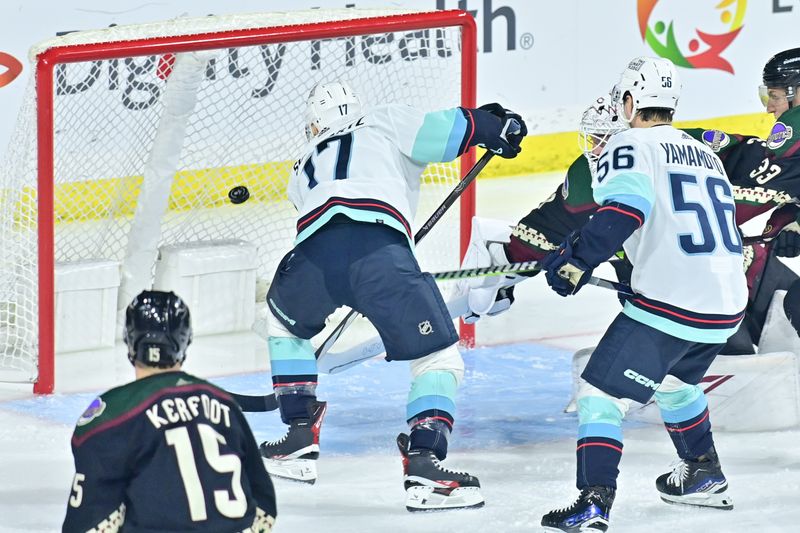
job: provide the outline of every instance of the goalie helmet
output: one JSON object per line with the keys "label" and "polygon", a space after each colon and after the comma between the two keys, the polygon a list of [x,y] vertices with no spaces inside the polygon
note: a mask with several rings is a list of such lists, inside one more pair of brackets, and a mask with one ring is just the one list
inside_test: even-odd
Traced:
{"label": "goalie helmet", "polygon": [[759,87],[759,94],[762,102],[766,108],[768,101],[768,88],[782,88],[786,90],[788,99],[790,106],[797,93],[796,89],[800,84],[800,48],[795,48],[780,52],[768,60],[763,70],[762,80],[764,84]]}
{"label": "goalie helmet", "polygon": [[305,130],[307,139],[310,140],[317,135],[329,129],[335,124],[343,121],[349,117],[353,117],[361,114],[361,102],[348,83],[340,80],[326,83],[319,83],[312,87],[307,100],[305,119]]}
{"label": "goalie helmet", "polygon": [[[641,56],[631,60],[621,75],[619,82],[615,85],[612,91],[612,104],[620,118],[629,123],[639,109],[653,108],[676,109],[681,89],[681,82],[675,65],[668,59]],[[624,105],[625,94],[630,94],[633,99],[633,107],[630,117],[625,116]]]}
{"label": "goalie helmet", "polygon": [[172,292],[153,291],[145,290],[135,297],[126,310],[126,318],[123,337],[128,349],[128,359],[132,364],[137,361],[147,366],[166,368],[185,361],[187,348],[193,339],[189,309],[180,297]]}
{"label": "goalie helmet", "polygon": [[597,162],[604,148],[611,136],[626,129],[629,125],[621,120],[609,103],[610,97],[600,97],[583,113],[580,125],[579,136],[579,145],[589,164],[593,176],[596,172]]}

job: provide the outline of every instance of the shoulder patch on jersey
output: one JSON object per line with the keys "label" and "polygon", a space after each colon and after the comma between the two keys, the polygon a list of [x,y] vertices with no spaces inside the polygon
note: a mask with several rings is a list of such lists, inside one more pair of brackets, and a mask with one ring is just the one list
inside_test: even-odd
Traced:
{"label": "shoulder patch on jersey", "polygon": [[106,410],[106,403],[99,397],[93,400],[92,402],[79,418],[77,422],[77,426],[83,426],[89,424],[93,420],[100,416]]}
{"label": "shoulder patch on jersey", "polygon": [[703,142],[715,152],[716,152],[730,144],[730,137],[725,133],[719,130],[705,130],[702,135]]}
{"label": "shoulder patch on jersey", "polygon": [[781,122],[776,122],[772,129],[768,138],[767,139],[767,147],[772,150],[776,150],[784,145],[786,141],[790,139],[793,135],[793,128]]}

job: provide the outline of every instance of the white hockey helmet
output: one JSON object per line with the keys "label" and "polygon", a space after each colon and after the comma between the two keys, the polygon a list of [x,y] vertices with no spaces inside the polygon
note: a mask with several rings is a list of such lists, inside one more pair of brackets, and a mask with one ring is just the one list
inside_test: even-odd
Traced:
{"label": "white hockey helmet", "polygon": [[347,118],[356,116],[361,113],[361,101],[347,82],[340,80],[324,83],[319,83],[313,86],[308,96],[305,117],[305,126],[306,136],[309,140],[324,130],[329,129],[334,124]]}
{"label": "white hockey helmet", "polygon": [[[629,122],[639,109],[656,108],[676,109],[681,89],[681,81],[675,66],[669,59],[641,56],[631,60],[621,75],[619,82],[614,87],[611,93],[613,106],[622,120]],[[633,109],[629,117],[625,115],[623,103],[626,94],[631,94],[633,101]]]}
{"label": "white hockey helmet", "polygon": [[589,164],[593,176],[596,170],[597,162],[606,144],[613,135],[628,128],[628,124],[622,120],[610,104],[610,95],[600,97],[588,108],[584,112],[581,119],[579,133],[579,145]]}

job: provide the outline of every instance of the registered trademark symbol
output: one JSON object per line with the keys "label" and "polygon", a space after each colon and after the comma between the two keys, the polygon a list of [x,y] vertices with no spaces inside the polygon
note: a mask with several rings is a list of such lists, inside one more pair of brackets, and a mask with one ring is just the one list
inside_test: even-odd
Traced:
{"label": "registered trademark symbol", "polygon": [[531,49],[534,43],[534,38],[532,34],[528,32],[526,32],[521,35],[520,40],[520,46],[524,49]]}

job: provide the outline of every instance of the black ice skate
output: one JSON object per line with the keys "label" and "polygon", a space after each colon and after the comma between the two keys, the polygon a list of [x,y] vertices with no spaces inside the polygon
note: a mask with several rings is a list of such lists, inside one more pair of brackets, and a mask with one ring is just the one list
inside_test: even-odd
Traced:
{"label": "black ice skate", "polygon": [[574,533],[585,532],[604,532],[608,530],[610,511],[615,495],[615,488],[599,486],[593,486],[582,489],[578,499],[569,507],[552,511],[543,516],[541,523],[545,531]]}
{"label": "black ice skate", "polygon": [[672,472],[663,474],[657,478],[656,485],[663,502],[703,507],[710,507],[725,510],[733,510],[733,503],[726,491],[728,487],[727,480],[722,472],[719,459],[713,447],[697,461],[687,460],[681,460],[674,464]]}
{"label": "black ice skate", "polygon": [[287,434],[278,440],[263,442],[260,446],[260,451],[267,469],[272,476],[312,484],[317,480],[317,470],[316,461],[319,455],[319,438],[322,421],[325,415],[327,406],[326,402],[316,402],[312,404],[313,416],[309,419],[296,419],[292,421]]}
{"label": "black ice skate", "polygon": [[485,503],[480,491],[480,484],[477,478],[466,473],[452,471],[442,468],[433,451],[425,449],[409,450],[409,436],[401,433],[397,438],[397,443],[402,455],[404,476],[404,485],[406,492],[406,509],[411,512],[471,508],[482,507]]}

